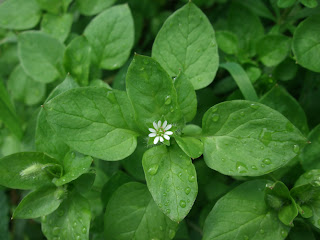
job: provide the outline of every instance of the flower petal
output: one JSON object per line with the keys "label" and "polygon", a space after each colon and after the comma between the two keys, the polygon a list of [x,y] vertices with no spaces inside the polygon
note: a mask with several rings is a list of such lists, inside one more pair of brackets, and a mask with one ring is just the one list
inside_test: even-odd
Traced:
{"label": "flower petal", "polygon": [[157,130],[158,130],[158,126],[156,122],[153,122],[154,129]]}
{"label": "flower petal", "polygon": [[166,130],[164,131],[168,130],[173,126],[170,124],[166,126],[164,130]]}
{"label": "flower petal", "polygon": [[156,133],[151,133],[147,136],[151,137],[155,137],[156,135]]}
{"label": "flower petal", "polygon": [[158,135],[154,140],[154,144],[157,144],[160,138]]}
{"label": "flower petal", "polygon": [[163,126],[162,124],[162,128],[165,128],[167,125],[167,121],[164,121]]}
{"label": "flower petal", "polygon": [[159,120],[158,123],[158,128],[162,127],[161,126],[161,120]]}
{"label": "flower petal", "polygon": [[163,142],[164,141],[163,137],[160,136],[160,142]]}
{"label": "flower petal", "polygon": [[157,132],[156,131],[155,129],[151,128],[148,129],[148,130],[153,133]]}
{"label": "flower petal", "polygon": [[168,131],[164,133],[167,135],[172,135],[174,133],[172,131]]}
{"label": "flower petal", "polygon": [[168,135],[164,134],[163,136],[166,140],[170,140],[170,137]]}

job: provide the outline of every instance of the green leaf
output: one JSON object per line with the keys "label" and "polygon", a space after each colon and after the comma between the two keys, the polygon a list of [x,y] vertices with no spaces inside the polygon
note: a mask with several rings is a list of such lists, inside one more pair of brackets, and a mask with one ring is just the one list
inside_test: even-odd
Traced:
{"label": "green leaf", "polygon": [[258,16],[257,16],[248,9],[236,1],[234,1],[229,11],[227,20],[228,26],[228,31],[229,31],[237,35],[239,42],[239,51],[246,57],[250,57],[256,55],[255,45],[258,39],[263,36],[264,32],[263,26]]}
{"label": "green leaf", "polygon": [[320,53],[320,33],[318,30],[320,27],[320,19],[318,14],[313,16],[309,17],[305,20],[299,24],[294,33],[293,38],[293,43],[292,48],[298,64],[312,71],[316,72],[320,72],[320,61],[318,57]]}
{"label": "green leaf", "polygon": [[48,13],[43,16],[41,23],[41,31],[50,35],[54,37],[60,41],[60,42],[64,42],[65,40],[68,36],[71,29],[71,27],[73,20],[73,16],[70,14],[56,15],[49,13]]}
{"label": "green leaf", "polygon": [[146,178],[147,184],[153,198],[159,207],[168,217],[174,221],[179,222],[188,214],[196,198],[198,190],[196,172],[191,160],[175,143],[174,145],[167,147],[163,145],[152,148],[146,151],[143,157],[142,162]]}
{"label": "green leaf", "polygon": [[269,67],[277,65],[285,59],[289,52],[291,44],[291,40],[290,38],[283,35],[271,35],[271,34],[263,37],[257,42],[257,46],[256,47],[259,58],[263,64]]}
{"label": "green leaf", "polygon": [[320,230],[320,196],[319,192],[320,188],[320,181],[319,183],[320,175],[320,169],[315,169],[305,173],[299,177],[295,184],[294,188],[290,189],[292,194],[301,206],[302,210],[301,215],[304,217],[308,217],[304,211],[305,210],[310,211],[311,209],[312,213],[306,213],[309,214],[309,221],[316,227]]}
{"label": "green leaf", "polygon": [[299,149],[303,147],[307,141],[297,128],[296,128],[282,115],[278,112],[262,104],[248,101],[236,100],[218,104],[208,110],[203,118],[203,128],[204,158],[209,167],[222,173],[227,175],[238,176],[259,176],[273,171],[286,164],[299,153]]}
{"label": "green leaf", "polygon": [[73,0],[54,0],[56,1],[48,0],[36,0],[41,9],[45,10],[46,11],[51,13],[58,14],[63,10],[65,13],[69,5],[72,1]]}
{"label": "green leaf", "polygon": [[191,2],[190,2],[178,10],[167,19],[160,30],[153,45],[152,51],[152,55],[162,66],[169,74],[172,77],[177,76],[181,70],[189,79],[196,90],[203,88],[210,84],[214,80],[219,63],[219,59],[217,46],[215,38],[215,34],[211,24],[205,14]]}
{"label": "green leaf", "polygon": [[277,2],[277,6],[280,8],[287,8],[292,6],[296,1],[297,0],[278,0]]}
{"label": "green leaf", "polygon": [[203,232],[203,240],[207,240],[212,239],[216,240],[233,239],[253,239],[276,240],[282,240],[287,236],[289,229],[277,219],[277,213],[269,209],[264,200],[264,188],[269,181],[265,180],[252,180],[244,183],[234,189],[218,200],[206,219]]}
{"label": "green leaf", "polygon": [[305,170],[317,169],[320,168],[320,125],[318,125],[308,134],[308,140],[312,143],[307,145],[303,148],[300,156],[302,165]]}
{"label": "green leaf", "polygon": [[228,54],[236,54],[238,51],[238,36],[233,33],[229,31],[217,31],[216,34],[216,38],[218,45],[219,48],[224,52]]}
{"label": "green leaf", "polygon": [[112,91],[104,87],[88,87],[84,88],[73,89],[61,94],[47,102],[44,106],[46,112],[47,120],[51,126],[60,138],[73,149],[81,153],[105,160],[113,161],[120,160],[128,156],[135,150],[137,143],[136,137],[137,133],[132,131],[132,111],[130,102],[125,92],[117,91]]}
{"label": "green leaf", "polygon": [[276,21],[276,19],[275,17],[269,9],[265,4],[263,1],[249,0],[243,0],[240,2],[239,3],[245,6],[249,9],[254,13],[259,16],[267,18],[271,20]]}
{"label": "green leaf", "polygon": [[67,47],[65,52],[64,59],[64,64],[66,71],[70,73],[79,84],[79,85],[83,86],[87,86],[89,82],[90,59],[91,48],[88,42],[85,37],[81,36],[74,38]]}
{"label": "green leaf", "polygon": [[1,79],[0,80],[0,110],[1,114],[0,115],[0,119],[5,125],[13,134],[19,138],[21,138],[23,134],[22,128],[21,127],[20,120],[19,120],[12,103],[11,104],[10,98]]}
{"label": "green leaf", "polygon": [[252,84],[247,74],[239,64],[232,62],[226,62],[228,63],[224,63],[220,64],[220,66],[230,72],[231,75],[237,84],[241,92],[245,98],[245,99],[253,101],[258,101],[258,97]]}
{"label": "green leaf", "polygon": [[197,99],[195,91],[191,83],[187,77],[181,72],[178,76],[174,81],[174,86],[176,90],[177,94],[177,100],[181,111],[183,116],[184,116],[185,122],[190,122],[195,116],[197,112]]}
{"label": "green leaf", "polygon": [[281,222],[283,222],[285,225],[292,226],[293,222],[293,221],[298,214],[298,209],[294,199],[292,198],[288,189],[285,184],[279,181],[277,181],[272,185],[268,186],[265,190],[265,200],[269,206],[273,208],[277,211],[278,211],[278,216]]}
{"label": "green leaf", "polygon": [[4,157],[0,159],[0,185],[15,189],[34,189],[46,185],[50,184],[53,177],[50,173],[51,172],[59,174],[61,173],[62,168],[57,160],[53,159],[42,153],[26,152],[17,153]]}
{"label": "green leaf", "polygon": [[147,144],[145,143],[145,139],[140,137],[140,138],[136,139],[138,140],[137,147],[133,153],[129,156],[121,161],[122,165],[126,171],[128,173],[132,176],[137,180],[141,181],[145,181],[145,177],[142,165],[142,158],[144,153],[148,148],[147,149]]}
{"label": "green leaf", "polygon": [[72,193],[60,206],[57,210],[49,215],[42,217],[42,230],[44,234],[48,240],[53,240],[57,238],[64,239],[78,239],[89,240],[89,231],[91,215],[90,206],[87,200],[78,193]]}
{"label": "green leaf", "polygon": [[26,74],[20,64],[13,71],[10,76],[7,83],[10,94],[15,99],[23,101],[26,105],[33,105],[39,103],[43,98],[45,96],[46,86],[44,83],[37,82],[35,81],[27,75]]}
{"label": "green leaf", "polygon": [[151,123],[159,120],[163,117],[169,124],[176,123],[181,119],[181,114],[177,100],[177,94],[172,80],[160,65],[156,61],[149,57],[139,55],[135,55],[133,60],[129,67],[126,78],[126,82],[127,92],[135,111],[137,123],[141,131],[148,132],[148,128]]}
{"label": "green leaf", "polygon": [[18,43],[18,53],[21,64],[26,74],[33,78],[36,81],[44,83],[48,83],[53,81],[62,76],[59,71],[63,56],[64,52],[64,45],[58,40],[51,36],[42,32],[36,31],[29,31],[19,34]]}
{"label": "green leaf", "polygon": [[[42,107],[38,116],[37,122],[35,139],[36,149],[41,152],[44,152],[53,157],[57,159],[62,160],[67,152],[69,151],[69,147],[60,139],[51,127],[47,121],[45,113]],[[45,102],[45,103],[51,99],[64,92],[70,89],[77,88],[78,84],[68,75],[65,80],[54,89]]]}
{"label": "green leaf", "polygon": [[134,26],[132,16],[128,5],[117,5],[104,11],[94,18],[86,28],[84,34],[87,38],[95,55],[95,61],[101,68],[111,70],[119,68],[126,62],[133,46],[134,40]]}
{"label": "green leaf", "polygon": [[106,239],[121,240],[134,239],[138,240],[153,239],[173,239],[177,228],[177,224],[164,215],[153,200],[146,186],[140,183],[133,182],[122,185],[112,196],[106,208],[104,225],[105,235]]}
{"label": "green leaf", "polygon": [[12,218],[25,219],[32,218],[36,218],[50,214],[58,208],[63,200],[61,196],[61,191],[63,192],[64,190],[54,187],[47,187],[38,189],[30,193],[22,199],[22,200],[14,211]]}
{"label": "green leaf", "polygon": [[115,0],[76,0],[77,4],[79,10],[82,14],[90,16],[90,15],[94,15],[100,12],[114,4],[117,1]]}
{"label": "green leaf", "polygon": [[0,207],[1,205],[0,212],[0,239],[7,240],[9,240],[9,202],[6,195],[4,191],[0,190]]}
{"label": "green leaf", "polygon": [[318,4],[317,0],[299,0],[303,5],[309,8],[314,8],[318,6]]}
{"label": "green leaf", "polygon": [[83,174],[73,181],[73,185],[74,185],[76,189],[80,194],[84,194],[88,192],[93,186],[95,179],[96,175],[95,172],[88,172]]}
{"label": "green leaf", "polygon": [[282,81],[287,81],[291,80],[296,76],[298,68],[298,65],[289,57],[286,59],[278,65],[276,67],[274,70],[273,74],[275,79],[278,79]]}
{"label": "green leaf", "polygon": [[181,137],[177,135],[174,136],[174,137],[176,141],[179,146],[184,152],[186,154],[193,159],[198,158],[203,154],[203,144],[199,139],[192,137],[185,136],[187,137]]}
{"label": "green leaf", "polygon": [[103,187],[101,191],[101,198],[104,205],[104,206],[108,206],[107,205],[114,192],[121,186],[126,183],[134,181],[133,180],[133,178],[132,178],[125,173],[121,171],[118,171],[111,177]]}
{"label": "green leaf", "polygon": [[307,120],[306,116],[302,108],[295,98],[288,93],[285,88],[276,84],[270,91],[260,98],[260,103],[264,104],[276,110],[282,114],[296,126],[302,133],[306,134],[309,132]]}
{"label": "green leaf", "polygon": [[0,27],[8,29],[21,30],[32,28],[37,24],[41,16],[41,12],[37,4],[36,0],[27,0],[29,1],[21,0],[7,0],[0,3]]}
{"label": "green leaf", "polygon": [[93,160],[90,156],[85,156],[76,152],[71,151],[64,157],[63,162],[64,175],[57,179],[57,178],[53,179],[53,183],[57,186],[61,186],[72,181],[76,179],[80,176],[88,171],[90,167]]}

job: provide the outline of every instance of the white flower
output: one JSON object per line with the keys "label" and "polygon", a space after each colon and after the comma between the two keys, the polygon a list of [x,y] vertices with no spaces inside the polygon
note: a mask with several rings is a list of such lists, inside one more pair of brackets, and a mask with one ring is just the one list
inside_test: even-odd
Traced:
{"label": "white flower", "polygon": [[154,137],[154,139],[153,143],[156,144],[160,141],[161,142],[165,141],[163,139],[170,140],[170,135],[174,134],[173,133],[172,131],[167,131],[173,126],[170,124],[167,125],[167,121],[164,121],[163,125],[160,119],[158,122],[159,123],[153,122],[153,127],[155,128],[149,128],[150,133],[151,132],[148,136],[152,138]]}

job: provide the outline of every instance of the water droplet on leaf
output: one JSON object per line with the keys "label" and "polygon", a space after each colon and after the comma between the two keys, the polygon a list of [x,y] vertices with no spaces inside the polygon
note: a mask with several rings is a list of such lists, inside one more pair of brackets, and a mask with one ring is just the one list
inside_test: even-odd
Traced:
{"label": "water droplet on leaf", "polygon": [[253,165],[250,167],[254,170],[258,170],[258,168],[254,165]]}
{"label": "water droplet on leaf", "polygon": [[154,165],[152,166],[148,169],[148,173],[151,175],[155,175],[157,173],[159,165],[158,167],[158,165]]}
{"label": "water droplet on leaf", "polygon": [[195,180],[195,176],[191,175],[191,177],[190,175],[188,179],[189,181],[190,182],[194,182]]}
{"label": "water droplet on leaf", "polygon": [[174,230],[170,229],[169,232],[169,238],[172,239],[175,237],[175,233],[176,234]]}
{"label": "water droplet on leaf", "polygon": [[248,169],[247,168],[247,167],[244,163],[240,162],[236,162],[236,169],[238,173],[246,173]]}
{"label": "water droplet on leaf", "polygon": [[251,108],[256,110],[257,109],[259,108],[259,105],[253,103],[251,104],[250,105]]}
{"label": "water droplet on leaf", "polygon": [[171,96],[167,96],[165,99],[165,105],[167,105],[171,104],[172,101]]}
{"label": "water droplet on leaf", "polygon": [[185,188],[185,192],[187,195],[191,192],[191,188],[190,187],[186,187],[188,188]]}
{"label": "water droplet on leaf", "polygon": [[219,120],[220,116],[217,114],[213,114],[212,119],[213,122],[217,122]]}
{"label": "water droplet on leaf", "polygon": [[299,145],[294,145],[293,148],[293,152],[297,154],[299,153],[300,149]]}
{"label": "water droplet on leaf", "polygon": [[83,227],[82,230],[81,230],[83,234],[87,233],[87,231],[86,227]]}
{"label": "water droplet on leaf", "polygon": [[273,162],[268,158],[265,159],[261,161],[266,165],[269,165]]}
{"label": "water droplet on leaf", "polygon": [[186,202],[183,200],[181,200],[179,204],[181,206],[179,207],[185,208],[186,206]]}

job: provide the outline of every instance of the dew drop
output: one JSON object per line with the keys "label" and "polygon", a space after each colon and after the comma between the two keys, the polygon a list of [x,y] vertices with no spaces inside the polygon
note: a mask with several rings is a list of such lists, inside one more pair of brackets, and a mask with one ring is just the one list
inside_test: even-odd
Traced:
{"label": "dew drop", "polygon": [[284,230],[281,231],[281,236],[284,238],[286,238],[288,234],[288,232]]}
{"label": "dew drop", "polygon": [[242,117],[246,114],[243,112],[244,111],[240,112],[240,116],[242,116]]}
{"label": "dew drop", "polygon": [[172,239],[175,237],[175,233],[176,234],[174,230],[170,229],[169,232],[169,238]]}
{"label": "dew drop", "polygon": [[171,104],[172,101],[171,96],[167,96],[165,99],[165,105],[167,105]]}
{"label": "dew drop", "polygon": [[60,232],[60,227],[54,227],[52,231],[53,235],[58,235]]}
{"label": "dew drop", "polygon": [[263,128],[259,136],[260,140],[264,145],[268,146],[272,140],[272,132],[267,130],[266,128]]}
{"label": "dew drop", "polygon": [[81,231],[83,234],[87,233],[87,231],[86,227],[83,227]]}
{"label": "dew drop", "polygon": [[116,99],[115,95],[113,91],[108,91],[107,96],[108,100],[112,103],[116,103]]}
{"label": "dew drop", "polygon": [[248,169],[247,168],[247,167],[244,163],[240,162],[236,162],[236,169],[238,173],[246,173]]}
{"label": "dew drop", "polygon": [[225,158],[221,158],[221,161],[224,162],[225,162]]}
{"label": "dew drop", "polygon": [[262,234],[264,234],[266,232],[262,229],[261,228],[259,232]]}
{"label": "dew drop", "polygon": [[150,62],[146,59],[143,59],[143,63],[146,65],[150,64],[148,63]]}
{"label": "dew drop", "polygon": [[158,167],[158,165],[154,165],[152,166],[148,169],[148,173],[151,175],[156,175],[156,174],[158,170],[159,165]]}
{"label": "dew drop", "polygon": [[258,169],[254,164],[253,166],[252,164],[251,169],[255,170],[259,170]]}
{"label": "dew drop", "polygon": [[186,206],[186,202],[183,200],[181,200],[179,204],[181,206],[179,207],[185,208]]}
{"label": "dew drop", "polygon": [[266,166],[263,164],[261,164],[261,167],[264,168]]}
{"label": "dew drop", "polygon": [[251,108],[256,110],[257,109],[259,108],[259,105],[253,103],[251,104],[250,105]]}
{"label": "dew drop", "polygon": [[195,176],[191,175],[190,175],[188,179],[190,183],[191,182],[194,182],[195,180]]}
{"label": "dew drop", "polygon": [[46,223],[47,217],[46,216],[42,216],[41,218],[41,222],[44,223]]}
{"label": "dew drop", "polygon": [[71,156],[74,160],[75,156],[75,152],[72,152],[71,155]]}
{"label": "dew drop", "polygon": [[261,161],[266,165],[269,165],[273,162],[268,158],[266,158]]}
{"label": "dew drop", "polygon": [[213,114],[212,116],[212,120],[213,122],[217,122],[219,120],[220,116],[217,114]]}
{"label": "dew drop", "polygon": [[190,187],[186,187],[188,188],[185,188],[185,192],[187,195],[191,192],[191,188]]}
{"label": "dew drop", "polygon": [[170,112],[174,112],[174,107],[172,105],[170,108]]}
{"label": "dew drop", "polygon": [[168,214],[172,211],[169,209],[167,209],[166,212]]}
{"label": "dew drop", "polygon": [[76,227],[77,226],[77,222],[75,221],[74,220],[73,227]]}
{"label": "dew drop", "polygon": [[245,240],[249,240],[249,237],[246,235],[244,235],[243,238]]}
{"label": "dew drop", "polygon": [[77,235],[76,238],[76,240],[80,240],[81,239],[80,235]]}
{"label": "dew drop", "polygon": [[64,215],[64,211],[63,210],[59,210],[58,212],[58,216],[62,217]]}
{"label": "dew drop", "polygon": [[182,176],[182,172],[179,172],[178,177],[181,178]]}
{"label": "dew drop", "polygon": [[158,207],[161,208],[162,208],[162,204],[159,204]]}
{"label": "dew drop", "polygon": [[33,212],[30,208],[28,211],[28,214],[32,214]]}
{"label": "dew drop", "polygon": [[299,145],[294,145],[293,148],[293,152],[297,154],[299,153],[300,149]]}
{"label": "dew drop", "polygon": [[217,112],[218,108],[219,107],[215,107],[213,108],[212,109],[212,113],[213,113]]}

